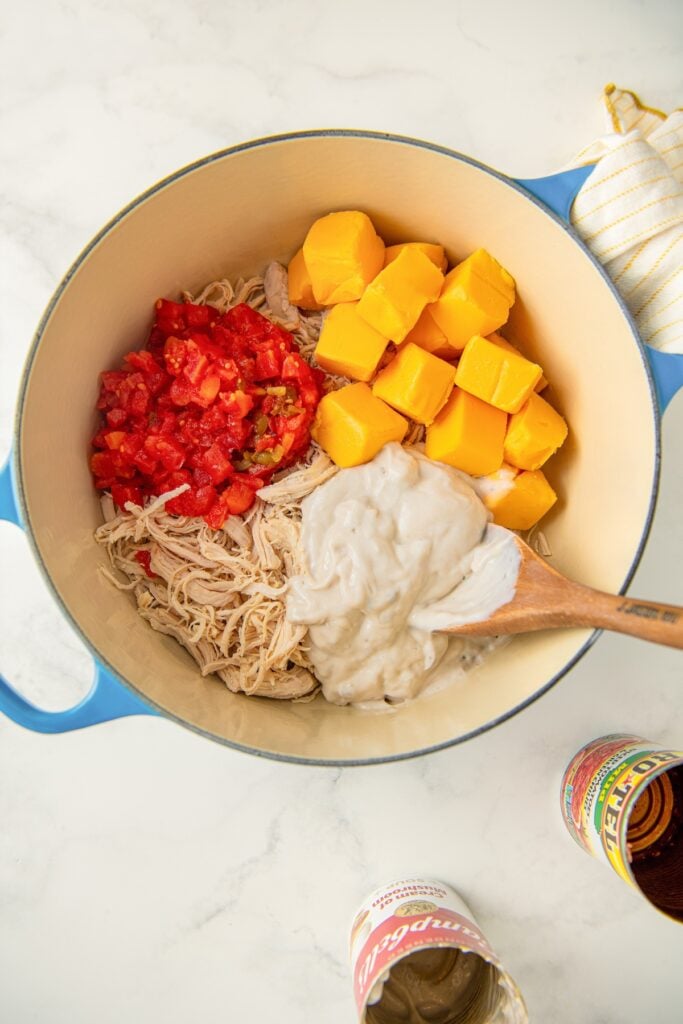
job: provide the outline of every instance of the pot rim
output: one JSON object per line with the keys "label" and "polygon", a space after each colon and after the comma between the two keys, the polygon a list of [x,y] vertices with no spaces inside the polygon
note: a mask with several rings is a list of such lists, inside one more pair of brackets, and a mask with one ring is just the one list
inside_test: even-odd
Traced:
{"label": "pot rim", "polygon": [[661,413],[658,405],[654,380],[642,340],[624,301],[603,266],[591,252],[571,226],[513,178],[467,155],[442,145],[410,136],[365,129],[326,128],[294,131],[260,137],[215,151],[172,172],[139,194],[112,216],[82,249],[56,287],[35,329],[22,372],[14,418],[14,481],[17,502],[29,544],[40,571],[62,613],[92,656],[122,685],[163,717],[213,741],[236,750],[279,762],[330,767],[362,766],[408,760],[461,744],[491,730],[520,713],[547,693],[582,659],[603,631],[594,629],[569,661],[542,686],[526,699],[484,725],[456,737],[415,750],[382,756],[346,759],[301,757],[256,748],[218,736],[163,708],[119,674],[87,637],[64,603],[41,555],[34,536],[25,496],[21,455],[21,422],[34,359],[54,310],[73,277],[99,243],[130,213],[164,188],[206,166],[248,150],[301,139],[338,137],[373,140],[425,149],[469,165],[499,180],[529,200],[560,226],[597,270],[620,308],[637,346],[650,391],[655,439],[654,471],[648,508],[640,540],[618,593],[624,594],[639,565],[651,530],[659,488],[661,469]]}

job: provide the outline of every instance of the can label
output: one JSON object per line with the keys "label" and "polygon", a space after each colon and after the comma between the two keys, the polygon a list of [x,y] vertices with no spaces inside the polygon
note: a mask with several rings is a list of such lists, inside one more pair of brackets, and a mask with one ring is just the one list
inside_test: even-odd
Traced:
{"label": "can label", "polygon": [[408,879],[378,889],[368,897],[353,921],[350,938],[354,993],[359,1019],[363,1022],[366,1006],[377,998],[375,986],[380,987],[390,968],[412,952],[433,947],[456,947],[466,952],[476,953],[499,970],[504,980],[500,983],[514,1005],[509,1021],[527,1021],[523,1001],[473,918],[471,911],[450,887],[440,882],[420,879]]}
{"label": "can label", "polygon": [[561,795],[562,813],[569,832],[578,843],[591,854],[611,865],[624,880],[637,887],[630,868],[626,839],[629,816],[638,798],[649,784],[668,767],[683,761],[683,753],[659,747],[641,738],[623,734],[614,734],[594,741],[583,748],[573,758],[563,778]]}

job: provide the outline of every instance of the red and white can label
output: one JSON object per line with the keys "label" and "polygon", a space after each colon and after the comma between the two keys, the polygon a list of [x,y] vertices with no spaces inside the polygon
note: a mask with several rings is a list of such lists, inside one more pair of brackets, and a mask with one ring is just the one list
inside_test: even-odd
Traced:
{"label": "red and white can label", "polygon": [[440,882],[420,879],[408,879],[385,886],[372,893],[361,907],[353,921],[350,940],[354,993],[359,1019],[363,1021],[366,1007],[376,985],[385,977],[392,966],[412,952],[432,947],[451,948],[478,954],[486,961],[498,968],[503,979],[501,986],[510,993],[511,1000],[521,1008],[520,1015],[508,1019],[523,1021],[527,1020],[523,1002],[465,903],[450,887]]}

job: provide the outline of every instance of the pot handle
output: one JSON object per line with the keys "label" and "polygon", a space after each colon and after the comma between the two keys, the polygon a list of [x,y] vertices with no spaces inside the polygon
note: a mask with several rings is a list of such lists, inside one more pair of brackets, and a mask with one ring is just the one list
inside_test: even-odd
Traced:
{"label": "pot handle", "polygon": [[645,343],[644,347],[654,381],[660,412],[663,413],[674,396],[683,386],[683,354],[663,352]]}
{"label": "pot handle", "polygon": [[[26,699],[9,685],[0,674],[0,711],[17,724],[36,732],[45,733],[60,733],[82,728],[102,722],[132,715],[158,715],[157,711],[138,698],[109,671],[95,660],[95,672],[92,686],[88,694],[75,706],[67,710],[55,712],[42,710]],[[0,519],[14,524],[24,529],[18,504],[12,455],[0,470]]]}
{"label": "pot handle", "polygon": [[[533,179],[516,179],[516,183],[542,202],[561,218],[569,224],[571,207],[579,191],[594,169],[595,165],[589,164],[545,177]],[[651,371],[660,410],[662,414],[676,392],[683,387],[683,354],[662,352],[647,344],[643,344]]]}
{"label": "pot handle", "polygon": [[588,164],[544,177],[531,179],[515,179],[516,184],[521,186],[548,207],[564,221],[569,222],[570,213],[573,202],[581,188],[595,168],[595,164]]}

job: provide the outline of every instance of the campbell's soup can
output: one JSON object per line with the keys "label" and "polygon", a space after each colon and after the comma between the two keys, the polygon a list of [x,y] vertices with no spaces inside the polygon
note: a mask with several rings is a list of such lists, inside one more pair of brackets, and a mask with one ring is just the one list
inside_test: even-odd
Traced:
{"label": "campbell's soup can", "polygon": [[527,1024],[528,1014],[520,992],[492,949],[467,906],[452,888],[442,882],[415,878],[392,883],[376,890],[364,902],[352,922],[350,948],[354,993],[360,1024],[391,1024],[396,1021],[409,1021],[413,1024],[447,1024],[457,1012],[457,1021],[469,1024]]}
{"label": "campbell's soup can", "polygon": [[640,737],[615,733],[593,741],[585,746],[575,755],[564,774],[561,790],[561,809],[566,826],[577,843],[594,856],[610,865],[623,879],[638,890],[658,909],[676,921],[683,922],[683,752],[661,747]]}

